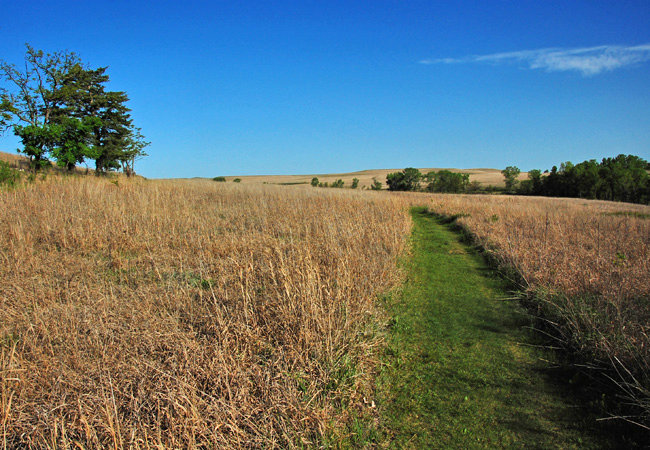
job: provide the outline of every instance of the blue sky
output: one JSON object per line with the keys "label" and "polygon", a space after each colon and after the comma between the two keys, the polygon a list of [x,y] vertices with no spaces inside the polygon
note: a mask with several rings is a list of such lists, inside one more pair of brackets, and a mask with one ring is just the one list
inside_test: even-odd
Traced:
{"label": "blue sky", "polygon": [[[26,42],[44,51],[73,50],[92,67],[109,66],[110,89],[127,91],[135,122],[152,143],[136,170],[147,178],[263,174],[333,173],[377,168],[430,167],[491,167],[550,168],[553,164],[631,153],[650,160],[650,1],[632,1],[310,1],[282,2],[212,1],[156,2],[124,1],[51,1],[1,2],[4,19],[0,25],[0,59],[20,64]],[[0,137],[0,150],[13,152],[19,144],[11,134]]]}

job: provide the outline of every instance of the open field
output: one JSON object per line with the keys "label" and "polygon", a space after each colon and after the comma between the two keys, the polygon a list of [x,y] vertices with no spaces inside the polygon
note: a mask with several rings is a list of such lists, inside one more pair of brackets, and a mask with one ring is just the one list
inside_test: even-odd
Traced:
{"label": "open field", "polygon": [[345,426],[355,408],[366,408],[376,321],[375,297],[396,283],[395,260],[402,250],[411,225],[405,200],[383,194],[333,190],[305,190],[268,186],[242,186],[209,182],[131,182],[115,185],[105,179],[72,177],[33,184],[25,188],[0,193],[0,291],[3,297],[0,312],[0,441],[7,445],[62,446],[75,443],[93,446],[249,446],[283,447],[312,441]]}
{"label": "open field", "polygon": [[519,197],[376,192],[204,181],[153,181],[57,176],[0,192],[0,430],[4,445],[61,446],[77,443],[88,446],[262,446],[273,447],[348,442],[358,416],[373,415],[373,386],[386,312],[375,299],[400,282],[395,260],[404,253],[411,226],[409,207],[418,204],[444,215],[464,214],[459,220],[503,267],[515,267],[546,316],[557,323],[568,344],[591,362],[616,360],[640,381],[623,385],[639,398],[647,401],[650,277],[648,254],[650,243],[650,207],[609,202]]}

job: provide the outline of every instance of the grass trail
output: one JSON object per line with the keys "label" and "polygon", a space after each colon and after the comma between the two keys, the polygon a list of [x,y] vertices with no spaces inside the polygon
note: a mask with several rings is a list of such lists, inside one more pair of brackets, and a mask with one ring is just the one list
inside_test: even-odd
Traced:
{"label": "grass trail", "polygon": [[525,327],[530,324],[517,302],[504,300],[508,288],[487,266],[482,258],[460,240],[460,235],[421,209],[414,209],[413,216],[412,256],[406,267],[408,278],[403,291],[389,300],[389,309],[394,316],[385,363],[378,385],[378,396],[385,443],[396,448],[484,447],[581,448],[612,448],[618,445],[593,426],[594,418],[580,407],[569,387],[568,377],[552,369],[550,351],[535,347],[534,334]]}

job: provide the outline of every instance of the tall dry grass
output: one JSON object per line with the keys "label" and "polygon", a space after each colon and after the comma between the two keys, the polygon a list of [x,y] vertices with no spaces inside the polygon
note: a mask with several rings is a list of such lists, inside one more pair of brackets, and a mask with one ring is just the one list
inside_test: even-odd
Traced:
{"label": "tall dry grass", "polygon": [[411,223],[404,200],[382,193],[244,186],[207,182],[147,182],[82,178],[53,180],[0,194],[0,441],[4,447],[183,447],[289,447],[314,443],[345,429],[353,413],[370,401],[376,296],[396,282],[395,260],[403,248]]}
{"label": "tall dry grass", "polygon": [[556,336],[592,365],[609,370],[608,376],[617,384],[626,400],[642,408],[641,425],[650,426],[650,206],[575,199],[555,199],[535,197],[495,196],[457,196],[439,195],[432,197],[429,203],[432,210],[445,215],[460,215],[458,221],[502,268],[514,272],[537,306],[540,315],[553,330]]}

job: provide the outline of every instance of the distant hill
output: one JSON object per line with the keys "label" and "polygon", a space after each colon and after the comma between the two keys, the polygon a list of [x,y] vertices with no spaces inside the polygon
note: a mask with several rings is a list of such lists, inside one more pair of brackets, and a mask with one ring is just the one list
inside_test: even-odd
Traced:
{"label": "distant hill", "polygon": [[[343,180],[348,188],[351,184],[354,177],[359,179],[359,187],[371,185],[374,177],[386,186],[386,177],[389,173],[399,171],[403,169],[373,169],[347,173],[319,174],[291,175],[265,175],[243,176],[226,176],[227,181],[231,181],[236,178],[240,178],[242,183],[295,184],[310,184],[312,177],[317,177],[319,181],[331,183],[339,179]],[[477,181],[483,185],[504,186],[504,180],[500,169],[480,168],[464,169],[446,168],[451,171],[470,174],[470,181]],[[0,160],[8,162],[13,166],[20,169],[28,169],[28,159],[20,154],[0,152]],[[442,170],[442,168],[419,168],[423,174],[433,171]],[[94,170],[79,165],[76,170],[82,172]],[[527,178],[527,172],[522,172],[518,178],[522,180]]]}
{"label": "distant hill", "polygon": [[[326,182],[331,183],[341,178],[345,182],[345,186],[350,186],[353,178],[359,178],[359,186],[371,186],[374,177],[386,186],[386,176],[390,173],[399,171],[403,169],[375,169],[346,173],[324,174],[294,175],[266,175],[244,176],[230,176],[226,177],[227,181],[231,181],[236,178],[240,178],[242,183],[298,184],[309,184],[313,177],[317,177],[320,182]],[[446,170],[470,174],[470,181],[477,181],[483,185],[490,185],[502,187],[505,186],[504,179],[500,169],[479,168],[467,169],[463,169],[447,168]],[[420,168],[419,171],[425,174],[431,171],[435,171],[442,170],[442,168]],[[527,172],[522,172],[519,178],[523,180],[527,178]]]}

